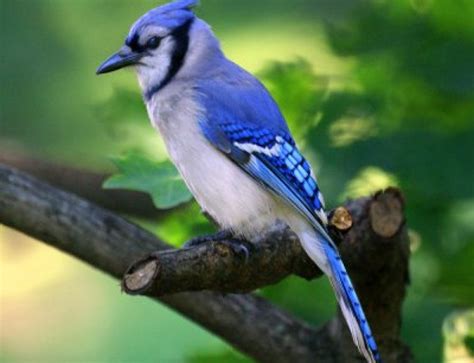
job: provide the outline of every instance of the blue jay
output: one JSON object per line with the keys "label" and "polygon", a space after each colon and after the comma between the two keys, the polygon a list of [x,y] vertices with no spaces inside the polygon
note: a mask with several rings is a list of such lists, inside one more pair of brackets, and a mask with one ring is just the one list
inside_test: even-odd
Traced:
{"label": "blue jay", "polygon": [[283,221],[297,234],[306,253],[329,278],[355,343],[368,362],[381,362],[377,347],[357,296],[335,245],[328,234],[324,201],[311,167],[299,151],[277,105],[265,87],[253,76],[225,57],[216,38],[207,23],[196,17],[192,10],[198,0],[178,0],[151,10],[140,18],[132,27],[122,48],[99,67],[97,74],[108,73],[131,65],[135,68],[152,125],[157,128],[164,140],[170,156],[198,203],[223,229],[230,230],[239,237],[250,241],[272,226],[277,221]]}

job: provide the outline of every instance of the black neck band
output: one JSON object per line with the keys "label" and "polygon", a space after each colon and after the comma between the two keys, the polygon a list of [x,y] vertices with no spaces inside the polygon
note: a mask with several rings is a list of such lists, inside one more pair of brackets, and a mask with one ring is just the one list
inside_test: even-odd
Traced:
{"label": "black neck band", "polygon": [[149,88],[144,94],[145,100],[148,101],[153,97],[153,95],[162,89],[171,81],[181,68],[184,62],[186,54],[188,50],[189,46],[189,31],[194,20],[194,17],[177,28],[172,32],[170,36],[174,39],[175,45],[171,59],[170,67],[166,76],[161,82],[156,85]]}

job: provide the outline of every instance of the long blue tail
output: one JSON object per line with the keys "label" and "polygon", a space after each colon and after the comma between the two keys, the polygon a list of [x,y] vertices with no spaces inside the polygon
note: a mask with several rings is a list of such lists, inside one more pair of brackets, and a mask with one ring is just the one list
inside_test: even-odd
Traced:
{"label": "long blue tail", "polygon": [[353,338],[354,343],[369,363],[382,363],[377,347],[366,318],[360,303],[347,272],[336,247],[325,230],[315,231],[302,227],[297,233],[304,249],[309,256],[328,277],[336,294],[337,299]]}
{"label": "long blue tail", "polygon": [[332,274],[328,276],[335,291],[342,311],[351,332],[354,341],[360,352],[364,355],[368,362],[373,363],[381,363],[380,355],[375,341],[359,300],[340,256],[336,248],[331,244],[325,241],[324,248]]}

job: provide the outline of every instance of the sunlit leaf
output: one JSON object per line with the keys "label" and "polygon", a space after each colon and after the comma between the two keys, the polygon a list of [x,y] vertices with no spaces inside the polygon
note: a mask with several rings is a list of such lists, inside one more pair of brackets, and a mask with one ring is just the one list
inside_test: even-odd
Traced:
{"label": "sunlit leaf", "polygon": [[474,309],[469,309],[471,310],[457,312],[453,313],[446,318],[443,324],[444,346],[444,363],[450,363],[454,362],[459,363],[468,363],[472,362],[473,356],[472,344],[474,337]]}
{"label": "sunlit leaf", "polygon": [[125,154],[121,157],[113,158],[113,161],[117,167],[119,172],[105,181],[104,188],[109,189],[125,189],[146,192],[151,196],[156,207],[160,209],[167,209],[188,201],[193,197],[184,183],[175,167],[169,161],[159,162],[154,161],[143,155],[136,152]]}
{"label": "sunlit leaf", "polygon": [[383,190],[389,187],[395,187],[399,184],[395,176],[377,167],[367,167],[362,170],[359,173],[354,179],[349,182],[344,193],[344,199],[349,198],[355,198],[369,195],[381,190]]}
{"label": "sunlit leaf", "polygon": [[377,133],[377,128],[373,119],[354,116],[352,117],[344,117],[333,123],[330,128],[329,133],[334,146],[339,147],[347,146],[357,141],[363,140],[376,135]]}

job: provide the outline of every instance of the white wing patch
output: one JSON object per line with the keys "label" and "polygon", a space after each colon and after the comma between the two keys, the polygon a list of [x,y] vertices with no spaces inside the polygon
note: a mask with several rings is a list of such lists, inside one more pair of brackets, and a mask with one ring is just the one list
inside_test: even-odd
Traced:
{"label": "white wing patch", "polygon": [[326,225],[328,224],[328,221],[327,216],[323,208],[319,209],[321,210],[315,210],[315,212],[323,224]]}
{"label": "white wing patch", "polygon": [[320,201],[323,208],[325,208],[325,202],[324,197],[320,191],[318,191],[318,198]]}
{"label": "white wing patch", "polygon": [[277,142],[270,148],[268,147],[264,147],[251,143],[242,143],[234,142],[234,145],[240,149],[247,152],[251,154],[256,152],[257,153],[265,154],[266,155],[270,157],[279,155],[282,145],[282,141],[284,141],[281,137],[277,136],[276,139]]}
{"label": "white wing patch", "polygon": [[[278,156],[282,150],[286,141],[278,135],[275,139],[276,140],[275,144],[271,147],[265,147],[251,143],[244,143],[234,142],[234,145],[240,149],[250,154],[256,153],[263,154],[269,157]],[[324,210],[325,206],[325,202],[322,194],[319,190],[317,197],[320,202],[322,207],[318,210],[314,209],[315,214],[316,214],[324,225],[328,224],[327,216]],[[306,173],[306,177],[307,175],[306,171],[300,166],[295,171],[295,175],[298,179],[299,173]],[[310,173],[313,180],[316,180],[313,171],[310,167]],[[298,180],[301,182],[301,176]]]}

